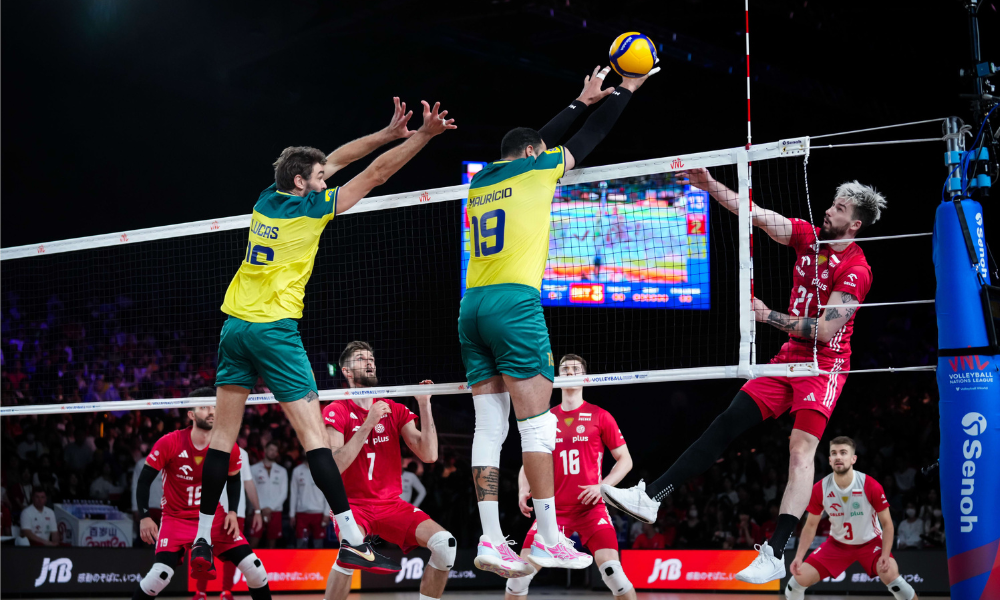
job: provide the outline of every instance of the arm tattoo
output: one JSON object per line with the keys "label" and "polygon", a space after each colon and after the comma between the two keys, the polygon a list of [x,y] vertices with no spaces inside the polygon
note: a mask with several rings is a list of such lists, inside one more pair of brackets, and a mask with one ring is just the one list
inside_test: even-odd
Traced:
{"label": "arm tattoo", "polygon": [[856,298],[851,294],[847,292],[840,292],[842,302],[846,304],[855,302]]}
{"label": "arm tattoo", "polygon": [[792,318],[788,315],[772,310],[768,317],[768,323],[785,332],[803,337],[811,337],[812,333],[817,321],[815,318]]}
{"label": "arm tattoo", "polygon": [[498,495],[499,471],[496,467],[483,466],[485,467],[472,467],[473,477],[478,501],[484,501],[487,497],[491,496],[495,499]]}
{"label": "arm tattoo", "polygon": [[787,330],[790,320],[789,316],[779,312],[772,310],[768,317],[768,322],[777,328],[784,330]]}
{"label": "arm tattoo", "polygon": [[825,321],[829,321],[841,318],[842,315],[837,308],[833,307],[826,311]]}

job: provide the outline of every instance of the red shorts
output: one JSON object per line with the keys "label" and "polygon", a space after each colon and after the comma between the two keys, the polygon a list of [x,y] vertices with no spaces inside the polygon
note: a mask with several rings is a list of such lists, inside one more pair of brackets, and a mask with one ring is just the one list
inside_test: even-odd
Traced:
{"label": "red shorts", "polygon": [[257,536],[269,540],[276,540],[281,538],[282,532],[282,512],[276,511],[272,511],[267,519],[263,521],[263,525],[261,531],[257,532]]}
{"label": "red shorts", "polygon": [[[389,542],[396,544],[406,553],[419,546],[415,532],[419,525],[430,518],[425,512],[398,498],[384,501],[373,501],[365,499],[357,501],[351,499],[351,508],[358,525],[366,535],[377,535]],[[331,510],[331,517],[340,540],[340,533]]]}
{"label": "red shorts", "polygon": [[[582,506],[571,512],[559,512],[557,506],[557,525],[568,538],[574,532],[578,533],[584,546],[593,553],[601,549],[619,550],[617,539],[617,533],[613,525],[606,506],[602,501],[596,505],[590,506]],[[535,521],[525,538],[523,548],[531,548],[537,529],[537,521]]]}
{"label": "red shorts", "polygon": [[[806,377],[760,377],[749,381],[740,388],[752,397],[760,409],[764,418],[775,418],[789,411],[793,413],[805,409],[816,411],[829,420],[848,375],[834,373],[850,369],[848,358],[831,358],[820,353],[817,358],[819,368],[832,374]],[[802,344],[787,341],[769,364],[781,364],[801,362],[812,362],[812,349]],[[804,427],[797,423],[797,428],[822,438],[823,429],[817,424]]]}
{"label": "red shorts", "polygon": [[326,528],[322,525],[323,517],[323,513],[298,513],[295,517],[295,534],[298,539],[308,539],[311,537],[316,540],[324,539]]}
{"label": "red shorts", "polygon": [[842,543],[831,537],[824,541],[804,562],[811,565],[819,572],[821,578],[830,577],[837,577],[856,561],[860,563],[870,577],[877,576],[877,563],[882,554],[882,538],[879,536],[864,544],[852,545]]}
{"label": "red shorts", "polygon": [[[156,552],[175,552],[190,548],[196,536],[199,523],[198,518],[180,518],[167,514],[163,514],[156,544]],[[247,545],[247,540],[243,537],[242,530],[238,531],[235,537],[228,534],[224,528],[225,514],[219,506],[214,519],[212,529],[212,544],[214,553],[217,556],[235,547]]]}

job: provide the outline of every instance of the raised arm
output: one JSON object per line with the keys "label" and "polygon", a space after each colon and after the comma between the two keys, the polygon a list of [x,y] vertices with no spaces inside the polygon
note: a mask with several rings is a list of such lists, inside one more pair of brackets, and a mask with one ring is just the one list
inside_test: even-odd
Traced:
{"label": "raised arm", "polygon": [[445,119],[448,110],[439,112],[440,103],[435,103],[432,110],[426,101],[421,101],[424,108],[422,126],[400,145],[383,153],[363,171],[337,191],[337,214],[342,213],[350,209],[360,200],[366,196],[376,187],[383,184],[404,165],[416,155],[431,139],[447,130],[457,128],[453,119]]}
{"label": "raised arm", "polygon": [[[438,440],[430,403],[430,395],[414,396],[418,403],[421,427],[419,431],[413,421],[408,422],[403,428],[401,433],[406,444],[416,455],[422,461],[426,463],[432,463],[436,461],[438,456]],[[429,379],[419,382],[423,385],[433,384]]]}
{"label": "raised arm", "polygon": [[808,513],[807,521],[803,527],[798,543],[794,560],[791,565],[791,571],[793,575],[800,575],[799,569],[805,557],[806,553],[814,540],[818,525],[821,518],[821,514],[816,514]]}
{"label": "raised arm", "polygon": [[382,417],[390,412],[390,407],[384,402],[378,401],[373,404],[365,421],[354,434],[350,441],[345,444],[343,433],[327,425],[328,436],[333,455],[339,471],[343,473],[353,462],[356,458],[372,430]]}
{"label": "raised arm", "polygon": [[324,179],[328,179],[336,172],[353,162],[366,156],[379,147],[397,139],[408,138],[416,132],[407,128],[407,123],[412,116],[412,111],[407,112],[405,102],[401,103],[398,97],[393,98],[395,107],[394,114],[388,126],[374,133],[344,144],[328,155],[324,169]]}
{"label": "raised arm", "polygon": [[555,147],[563,137],[571,125],[581,116],[588,106],[597,102],[613,92],[615,88],[611,87],[603,90],[601,88],[605,78],[611,67],[605,67],[602,71],[599,66],[594,69],[592,74],[585,77],[583,90],[577,98],[539,130],[539,134],[546,146],[550,148]]}
{"label": "raised arm", "polygon": [[[695,168],[676,173],[679,177],[686,176],[690,184],[709,193],[721,205],[734,214],[739,214],[739,197],[738,193],[730,189],[713,178],[706,168]],[[788,245],[791,239],[792,231],[791,221],[785,217],[773,211],[761,207],[755,204],[751,212],[754,225],[762,229],[775,241],[783,245]]]}

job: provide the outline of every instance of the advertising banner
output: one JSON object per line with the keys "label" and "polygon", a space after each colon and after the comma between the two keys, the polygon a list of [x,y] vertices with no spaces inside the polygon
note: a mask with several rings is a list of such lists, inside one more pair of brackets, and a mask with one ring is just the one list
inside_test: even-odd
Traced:
{"label": "advertising banner", "polygon": [[[399,549],[385,549],[382,553],[400,562],[402,569],[399,573],[391,575],[381,575],[365,572],[361,573],[361,589],[366,590],[399,591],[418,590],[422,576],[430,557],[430,551],[423,548],[418,548],[404,556]],[[479,570],[474,566],[473,561],[476,555],[476,549],[457,549],[455,565],[449,576],[447,590],[464,589],[503,589],[507,581],[495,575]]]}
{"label": "advertising banner", "polygon": [[[131,548],[133,541],[133,531],[134,523],[131,518],[114,518],[125,516],[113,507],[98,505],[86,506],[55,504],[54,510],[61,539],[75,546],[90,547]],[[102,513],[106,518],[93,519],[89,518],[80,518],[78,514],[87,514],[96,512]]]}
{"label": "advertising banner", "polygon": [[760,585],[746,583],[735,579],[735,574],[750,564],[757,556],[757,551],[683,550],[623,550],[621,561],[623,569],[635,588],[643,590],[718,590],[777,591],[781,589],[778,581]]}
{"label": "advertising banner", "polygon": [[[911,584],[919,596],[930,594],[949,594],[948,564],[945,550],[900,551],[894,555],[902,577]],[[888,590],[878,577],[869,577],[859,563],[855,562],[845,572],[833,577],[825,578],[809,588],[810,592],[818,593],[884,595]],[[795,552],[785,552],[786,573],[790,574],[790,567]],[[788,581],[787,576],[781,582],[783,590]]]}
{"label": "advertising banner", "polygon": [[[0,571],[0,592],[3,596],[12,595],[42,595],[52,597],[80,594],[97,595],[132,594],[153,563],[153,553],[150,549],[110,548],[97,550],[84,548],[61,547],[49,548],[23,547],[9,548],[3,550],[3,565]],[[185,592],[184,577],[175,577],[164,592]]]}

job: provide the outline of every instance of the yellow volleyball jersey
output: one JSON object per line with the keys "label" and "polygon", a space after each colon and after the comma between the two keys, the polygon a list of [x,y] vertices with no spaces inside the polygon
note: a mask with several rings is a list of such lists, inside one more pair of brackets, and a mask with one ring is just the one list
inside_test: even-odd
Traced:
{"label": "yellow volleyball jersey", "polygon": [[546,261],[548,256],[551,206],[557,182],[565,172],[565,160],[563,148],[559,145],[534,158],[528,157],[512,161],[500,161],[489,164],[471,179],[467,205],[470,233],[469,261],[467,275],[467,287],[471,288],[506,283],[518,283],[540,289]]}
{"label": "yellow volleyball jersey", "polygon": [[336,214],[337,187],[302,197],[278,190],[276,183],[262,192],[254,208],[245,256],[226,293],[222,307],[222,312],[249,322],[266,323],[286,318],[301,319],[305,287],[311,275],[320,237],[326,225]]}

